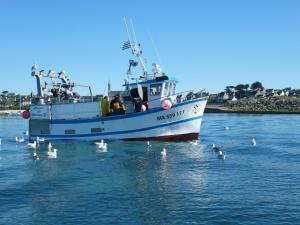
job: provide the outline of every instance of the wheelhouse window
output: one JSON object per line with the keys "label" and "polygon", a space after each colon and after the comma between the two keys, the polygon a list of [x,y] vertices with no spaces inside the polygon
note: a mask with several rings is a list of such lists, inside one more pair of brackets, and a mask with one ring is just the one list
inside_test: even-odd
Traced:
{"label": "wheelhouse window", "polygon": [[169,84],[167,81],[164,86],[164,89],[163,96],[166,96],[164,97],[168,96]]}
{"label": "wheelhouse window", "polygon": [[162,88],[162,84],[151,84],[150,87],[150,96],[160,96],[161,94]]}
{"label": "wheelhouse window", "polygon": [[169,83],[168,96],[171,96],[175,94],[176,83],[172,82],[173,83]]}
{"label": "wheelhouse window", "polygon": [[172,94],[173,95],[175,95],[176,89],[176,83],[173,83]]}
{"label": "wheelhouse window", "polygon": [[169,96],[173,95],[173,83],[169,83],[168,93],[168,97]]}
{"label": "wheelhouse window", "polygon": [[163,96],[166,97],[171,96],[175,94],[176,84],[176,82],[165,82],[164,85]]}

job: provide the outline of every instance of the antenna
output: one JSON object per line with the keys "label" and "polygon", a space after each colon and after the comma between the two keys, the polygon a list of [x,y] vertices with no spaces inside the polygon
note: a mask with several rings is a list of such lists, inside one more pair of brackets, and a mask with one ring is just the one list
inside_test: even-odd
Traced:
{"label": "antenna", "polygon": [[124,15],[124,21],[127,33],[130,44],[131,47],[133,44],[133,43],[130,32],[128,28],[127,21],[126,17]]}
{"label": "antenna", "polygon": [[135,43],[137,44],[137,41],[135,32],[132,20],[130,18],[131,28],[132,26],[132,31]]}
{"label": "antenna", "polygon": [[160,65],[161,67],[162,68],[163,68],[163,64],[158,50],[155,44],[151,34],[149,30],[148,29],[148,34],[151,41],[152,45],[154,49]]}

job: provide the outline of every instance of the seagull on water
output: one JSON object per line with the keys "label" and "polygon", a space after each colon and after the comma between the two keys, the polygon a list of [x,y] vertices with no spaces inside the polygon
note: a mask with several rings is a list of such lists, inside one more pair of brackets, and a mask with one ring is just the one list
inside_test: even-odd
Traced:
{"label": "seagull on water", "polygon": [[37,135],[36,140],[37,145],[39,145],[40,141],[40,139]]}
{"label": "seagull on water", "polygon": [[52,147],[52,145],[50,141],[48,144],[48,151],[51,151]]}
{"label": "seagull on water", "polygon": [[222,151],[222,146],[218,145],[213,143],[212,146],[213,150],[216,152],[220,151],[221,149]]}
{"label": "seagull on water", "polygon": [[218,153],[218,158],[222,160],[225,160],[226,156],[224,151],[219,150]]}
{"label": "seagull on water", "polygon": [[37,147],[37,142],[35,141],[32,143],[27,143],[27,147],[29,148],[36,149]]}
{"label": "seagull on water", "polygon": [[226,127],[225,125],[224,130],[226,130],[226,131],[230,129],[227,125]]}
{"label": "seagull on water", "polygon": [[48,158],[52,158],[53,159],[57,158],[57,149],[53,149],[53,150],[47,152]]}
{"label": "seagull on water", "polygon": [[38,143],[42,143],[45,142],[45,138],[43,138],[37,137]]}
{"label": "seagull on water", "polygon": [[35,160],[39,160],[39,157],[36,152],[33,152],[33,159]]}
{"label": "seagull on water", "polygon": [[198,140],[195,140],[190,142],[191,144],[196,146],[197,144],[198,146]]}
{"label": "seagull on water", "polygon": [[23,141],[24,143],[24,137],[20,136],[16,136],[15,138],[16,142],[22,143]]}
{"label": "seagull on water", "polygon": [[161,150],[161,155],[162,157],[166,157],[167,155],[167,153],[166,148],[163,148],[162,152]]}
{"label": "seagull on water", "polygon": [[252,138],[251,143],[253,146],[256,146],[256,139],[254,138]]}
{"label": "seagull on water", "polygon": [[100,150],[107,151],[107,143],[104,142],[104,140],[101,140],[101,142],[97,142],[94,144],[96,144],[98,149]]}
{"label": "seagull on water", "polygon": [[57,149],[52,149],[52,146],[50,142],[49,141],[48,148],[48,153],[47,151],[48,158],[54,158],[52,159],[57,158]]}
{"label": "seagull on water", "polygon": [[151,145],[149,141],[147,141],[147,147],[151,147]]}

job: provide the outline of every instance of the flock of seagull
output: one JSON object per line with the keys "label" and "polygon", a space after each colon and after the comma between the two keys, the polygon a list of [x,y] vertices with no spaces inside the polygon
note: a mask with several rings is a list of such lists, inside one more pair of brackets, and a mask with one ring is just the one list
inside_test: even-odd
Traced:
{"label": "flock of seagull", "polygon": [[[36,151],[36,150],[39,146],[39,144],[45,142],[45,140],[46,139],[42,138],[37,137],[35,141],[32,143],[27,143],[27,147],[28,149],[32,149],[34,150],[33,155],[33,159],[35,160],[39,160],[39,157]],[[48,158],[53,159],[57,158],[57,149],[53,148],[51,142],[49,142],[47,147],[48,149],[47,154]],[[17,138],[16,139],[17,141]]]}
{"label": "flock of seagull", "polygon": [[[214,144],[214,142],[212,145],[212,149],[216,152],[219,159],[224,160],[226,159],[226,154],[222,146],[220,145]],[[252,146],[256,146],[256,139],[253,137],[251,140],[251,144]],[[226,131],[230,130],[231,129],[227,126],[225,126],[224,129]]]}
{"label": "flock of seagull", "polygon": [[[39,146],[39,144],[45,142],[45,140],[46,139],[37,137],[32,143],[27,143],[27,148],[29,149],[33,149],[34,151],[32,156],[34,160],[39,160],[39,157],[36,151],[36,150]],[[218,159],[223,160],[227,159],[226,158],[226,154],[223,147],[221,145],[213,144],[212,145],[212,149],[217,153]],[[52,145],[50,141],[48,144],[48,149],[47,154],[48,158],[53,159],[57,158],[57,154],[58,150],[52,147]],[[96,147],[99,152],[107,152],[107,143],[102,140],[99,142],[95,142]],[[21,143],[25,142],[25,138],[22,136],[16,136],[15,139],[16,142]],[[166,159],[167,153],[167,149],[165,148],[164,147],[160,153],[162,157],[162,158]],[[253,137],[251,141],[252,146],[256,146],[256,139]],[[147,141],[146,145],[148,150],[152,146],[149,141]],[[196,141],[189,142],[193,145],[198,145],[198,140],[194,140]],[[229,126],[225,126],[224,129],[226,131],[230,130]],[[23,134],[28,135],[28,131],[27,131]],[[0,146],[2,143],[2,141],[0,137]]]}
{"label": "flock of seagull", "polygon": [[[27,148],[33,150],[32,158],[35,160],[39,160],[39,157],[36,151],[39,147],[40,143],[44,143],[46,139],[37,137],[33,142],[31,142],[27,143]],[[49,142],[48,145],[48,149],[47,154],[48,158],[53,159],[57,158],[57,149],[54,149],[52,146],[51,142]],[[25,142],[25,140],[24,136],[17,136],[16,135],[15,140],[17,143],[21,143]],[[24,132],[25,133],[23,134],[28,136],[28,131]],[[0,145],[2,144],[2,140],[0,137]]]}

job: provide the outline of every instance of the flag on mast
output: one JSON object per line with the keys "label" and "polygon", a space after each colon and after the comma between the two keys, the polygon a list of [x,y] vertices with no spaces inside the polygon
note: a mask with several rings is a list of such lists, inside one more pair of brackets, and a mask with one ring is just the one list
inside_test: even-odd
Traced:
{"label": "flag on mast", "polygon": [[125,49],[131,48],[131,46],[130,41],[127,41],[123,44],[122,49],[123,50],[127,50]]}

